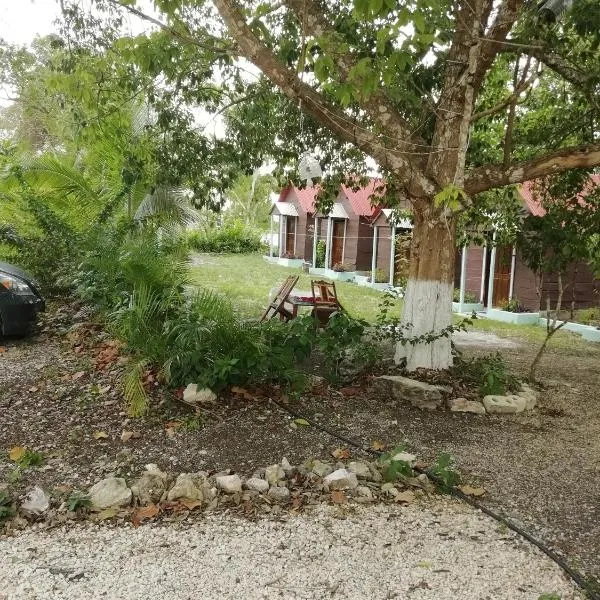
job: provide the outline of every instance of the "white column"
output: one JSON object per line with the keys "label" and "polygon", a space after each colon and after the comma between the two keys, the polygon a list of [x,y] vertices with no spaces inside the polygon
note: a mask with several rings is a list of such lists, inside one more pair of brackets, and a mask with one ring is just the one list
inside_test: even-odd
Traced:
{"label": "white column", "polygon": [[513,295],[514,291],[514,278],[515,274],[516,254],[516,247],[513,245],[512,251],[511,264],[510,280],[509,295],[509,300],[512,300]]}
{"label": "white column", "polygon": [[374,225],[373,237],[372,258],[371,279],[371,283],[374,284],[376,277],[375,277],[377,265],[377,249],[378,231],[378,227]]}
{"label": "white column", "polygon": [[390,280],[389,282],[392,287],[394,285],[395,265],[395,247],[396,233],[396,229],[395,225],[392,225],[391,232],[391,238],[390,261]]}
{"label": "white column", "polygon": [[487,250],[487,244],[483,245],[482,262],[482,267],[480,285],[480,303],[483,304],[485,295],[485,274],[486,270]]}
{"label": "white column", "polygon": [[345,247],[346,243],[347,227],[348,219],[344,219],[344,234],[342,252],[342,263],[346,262],[345,261]]}
{"label": "white column", "polygon": [[292,217],[292,219],[296,219],[294,222],[295,227],[294,230],[294,248],[293,253],[295,258],[297,255],[297,239],[298,223],[299,219],[296,217]]}
{"label": "white column", "polygon": [[318,239],[318,218],[315,213],[314,220],[314,224],[313,247],[313,257],[312,264],[313,268],[316,268],[317,249]]}
{"label": "white column", "polygon": [[270,216],[270,228],[269,249],[269,257],[272,258],[273,256],[273,237],[274,221],[274,217],[272,213]]}
{"label": "white column", "polygon": [[489,277],[488,286],[488,299],[487,306],[488,310],[493,308],[493,298],[494,284],[495,266],[497,249],[496,246],[496,231],[494,231],[493,238],[493,244],[491,252],[490,263]]}
{"label": "white column", "polygon": [[467,255],[467,247],[466,245],[462,247],[461,262],[460,288],[459,305],[459,312],[462,314],[465,295],[466,277]]}
{"label": "white column", "polygon": [[286,251],[285,246],[286,237],[285,233],[286,225],[286,217],[281,214],[279,218],[280,220],[280,233],[279,254],[281,258]]}
{"label": "white column", "polygon": [[330,268],[331,252],[332,228],[332,217],[329,217],[328,220],[326,240],[326,247],[325,266],[326,270]]}

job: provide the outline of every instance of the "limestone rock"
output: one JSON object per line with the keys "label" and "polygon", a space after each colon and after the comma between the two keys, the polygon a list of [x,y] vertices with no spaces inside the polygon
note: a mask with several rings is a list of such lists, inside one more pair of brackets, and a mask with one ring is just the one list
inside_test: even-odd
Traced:
{"label": "limestone rock", "polygon": [[269,489],[268,493],[268,497],[272,499],[277,502],[287,502],[290,498],[290,490],[286,487],[282,487],[274,486]]}
{"label": "limestone rock", "polygon": [[376,378],[377,380],[387,387],[391,388],[391,393],[396,399],[403,400],[407,400],[414,406],[421,409],[433,410],[443,405],[444,396],[451,391],[448,387],[433,385],[409,378],[401,376],[395,376],[387,375]]}
{"label": "limestone rock", "polygon": [[530,410],[534,409],[537,403],[537,399],[538,395],[536,391],[530,386],[526,384],[522,384],[522,389],[517,395],[525,399],[526,401],[526,410]]}
{"label": "limestone rock", "polygon": [[284,457],[281,462],[281,466],[287,477],[291,476],[296,471],[295,467],[291,465],[286,457]]}
{"label": "limestone rock", "polygon": [[167,495],[167,500],[172,501],[183,498],[202,501],[204,499],[204,495],[201,489],[196,484],[196,482],[191,474],[181,473],[177,478],[173,487],[169,491]]}
{"label": "limestone rock", "polygon": [[146,472],[137,480],[132,484],[131,489],[133,497],[137,499],[141,505],[146,505],[159,502],[164,493],[166,488],[167,474],[163,472],[154,464],[148,464],[146,467]]}
{"label": "limestone rock", "polygon": [[372,498],[373,494],[370,488],[366,486],[359,486],[356,488],[356,492],[359,497],[368,498]]}
{"label": "limestone rock", "polygon": [[245,486],[247,489],[256,491],[262,493],[266,493],[269,489],[269,483],[264,479],[256,478],[254,477],[249,479],[245,482]]}
{"label": "limestone rock", "polygon": [[339,490],[354,489],[358,487],[357,475],[345,469],[338,469],[325,477],[323,482],[327,489],[332,490]]}
{"label": "limestone rock", "polygon": [[363,479],[372,479],[371,471],[368,465],[363,462],[359,461],[351,461],[347,466],[348,471],[355,474],[358,478]]}
{"label": "limestone rock", "polygon": [[266,467],[265,472],[265,478],[270,485],[276,485],[278,481],[285,479],[285,471],[280,465],[276,464]]}
{"label": "limestone rock", "polygon": [[399,493],[398,489],[395,487],[393,483],[387,482],[389,483],[384,483],[381,487],[381,492],[384,494],[389,496],[396,497]]}
{"label": "limestone rock", "polygon": [[213,403],[216,399],[216,395],[208,388],[198,390],[198,384],[188,384],[183,393],[183,401],[194,404],[198,403],[200,404]]}
{"label": "limestone rock", "polygon": [[47,511],[49,507],[49,498],[42,488],[36,485],[29,493],[26,499],[21,506],[23,510],[29,513],[39,515]]}
{"label": "limestone rock", "polygon": [[470,401],[464,398],[457,398],[449,400],[448,405],[450,411],[455,412],[465,412],[477,414],[485,414],[486,410],[484,406],[481,402],[474,401]]}
{"label": "limestone rock", "polygon": [[222,490],[227,493],[231,494],[242,491],[242,482],[240,478],[237,474],[232,475],[227,475],[217,476],[215,480],[217,488]]}
{"label": "limestone rock", "polygon": [[407,463],[412,466],[414,465],[417,459],[416,455],[406,452],[399,452],[392,457],[390,461],[395,461]]}
{"label": "limestone rock", "polygon": [[502,414],[519,413],[524,411],[527,405],[527,400],[523,397],[511,395],[510,396],[498,395],[488,395],[483,398],[483,404],[487,412],[491,414]]}
{"label": "limestone rock", "polygon": [[324,477],[330,474],[334,471],[333,467],[328,463],[323,462],[319,460],[315,460],[312,465],[312,472],[319,477]]}
{"label": "limestone rock", "polygon": [[94,507],[102,510],[106,508],[126,506],[131,502],[132,496],[132,491],[127,486],[125,479],[114,477],[108,477],[98,482],[90,488],[88,493],[91,502]]}

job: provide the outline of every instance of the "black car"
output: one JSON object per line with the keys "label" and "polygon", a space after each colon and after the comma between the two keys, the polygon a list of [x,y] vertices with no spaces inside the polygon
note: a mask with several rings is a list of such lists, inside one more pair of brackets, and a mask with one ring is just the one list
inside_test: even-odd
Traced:
{"label": "black car", "polygon": [[32,278],[19,268],[4,262],[0,262],[0,335],[6,336],[11,335],[23,335],[27,333],[31,324],[35,321],[38,313],[45,310],[45,302],[39,291],[38,286]]}

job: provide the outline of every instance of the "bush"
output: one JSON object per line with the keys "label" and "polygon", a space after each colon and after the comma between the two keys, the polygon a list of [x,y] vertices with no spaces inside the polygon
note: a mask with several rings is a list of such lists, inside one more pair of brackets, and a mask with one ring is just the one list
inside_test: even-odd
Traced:
{"label": "bush", "polygon": [[[464,303],[476,303],[479,301],[476,295],[473,293],[465,290],[464,299]],[[453,302],[460,302],[460,289],[454,287],[453,296]]]}
{"label": "bush", "polygon": [[354,265],[347,263],[336,263],[333,267],[333,271],[336,272],[353,272],[355,269]]}
{"label": "bush", "polygon": [[453,374],[460,380],[478,386],[481,396],[492,395],[503,395],[510,391],[512,392],[517,391],[519,385],[518,381],[510,372],[500,352],[490,355],[469,360],[457,359],[452,370]]}
{"label": "bush", "polygon": [[326,247],[326,243],[324,240],[320,240],[317,242],[316,253],[316,268],[325,268]]}
{"label": "bush", "polygon": [[600,308],[589,308],[578,311],[576,317],[577,322],[588,325],[600,325]]}
{"label": "bush", "polygon": [[265,246],[261,239],[261,235],[259,231],[248,227],[240,222],[231,222],[218,229],[211,229],[205,232],[194,232],[188,235],[188,244],[190,248],[199,252],[212,253],[250,253],[264,251]]}
{"label": "bush", "polygon": [[515,313],[520,313],[527,312],[526,308],[523,305],[517,298],[513,297],[514,298],[501,300],[499,303],[499,308],[502,310]]}
{"label": "bush", "polygon": [[375,283],[385,283],[389,282],[389,273],[385,271],[382,269],[378,268],[375,272]]}

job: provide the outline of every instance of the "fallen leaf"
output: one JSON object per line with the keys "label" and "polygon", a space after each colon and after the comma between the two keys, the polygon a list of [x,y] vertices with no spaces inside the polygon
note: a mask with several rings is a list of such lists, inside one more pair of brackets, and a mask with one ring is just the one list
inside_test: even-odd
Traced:
{"label": "fallen leaf", "polygon": [[485,494],[485,489],[482,487],[476,487],[469,485],[463,485],[458,487],[463,494],[470,496],[479,497]]}
{"label": "fallen leaf", "polygon": [[175,437],[176,433],[176,428],[174,427],[167,427],[165,430],[165,432],[168,438],[171,439]]}
{"label": "fallen leaf", "polygon": [[194,500],[186,498],[182,498],[179,502],[189,510],[192,510],[196,508],[201,507],[202,503],[202,501],[198,500]]}
{"label": "fallen leaf", "polygon": [[356,387],[345,387],[340,389],[340,393],[344,396],[346,397],[350,397],[355,396],[361,392],[360,388]]}
{"label": "fallen leaf", "polygon": [[85,371],[79,371],[72,375],[71,378],[72,381],[76,381],[80,379],[85,375]]}
{"label": "fallen leaf", "polygon": [[254,396],[249,391],[244,388],[237,386],[233,386],[230,391],[234,394],[243,396],[245,399],[249,400],[253,400]]}
{"label": "fallen leaf", "polygon": [[394,498],[395,503],[396,502],[407,503],[411,503],[415,501],[416,497],[415,493],[409,490],[407,490],[397,494]]}
{"label": "fallen leaf", "polygon": [[0,354],[6,352],[6,351],[5,347],[1,346],[0,347]]}
{"label": "fallen leaf", "polygon": [[168,429],[172,429],[170,428],[176,429],[182,426],[182,422],[180,421],[170,421],[165,424],[165,428]]}
{"label": "fallen leaf", "polygon": [[331,499],[334,504],[343,504],[347,503],[347,498],[344,492],[340,490],[336,490],[331,493]]}
{"label": "fallen leaf", "polygon": [[383,443],[383,442],[376,440],[372,442],[372,446],[371,446],[373,450],[380,451],[384,450],[386,448],[386,444]]}
{"label": "fallen leaf", "polygon": [[107,433],[103,431],[98,431],[93,434],[94,439],[98,440],[102,439],[106,439],[109,437]]}
{"label": "fallen leaf", "polygon": [[417,460],[414,465],[414,467],[416,470],[425,471],[429,467],[428,463],[425,462],[421,460]]}
{"label": "fallen leaf", "polygon": [[100,387],[98,391],[98,393],[102,395],[107,393],[111,389],[111,385],[105,385],[107,386]]}
{"label": "fallen leaf", "polygon": [[309,426],[310,424],[308,421],[302,418],[298,418],[294,420],[294,422],[296,425]]}
{"label": "fallen leaf", "polygon": [[29,392],[34,393],[38,391],[39,389],[38,387],[34,386],[28,389]]}
{"label": "fallen leaf", "polygon": [[346,448],[338,448],[331,452],[331,453],[333,457],[339,460],[345,459],[349,459],[351,456],[350,451]]}
{"label": "fallen leaf", "polygon": [[96,520],[105,520],[110,519],[114,517],[118,514],[119,510],[115,508],[107,508],[97,513],[96,517],[95,515]]}
{"label": "fallen leaf", "polygon": [[160,511],[159,507],[154,504],[152,504],[145,507],[139,509],[134,512],[132,516],[132,524],[136,527],[140,525],[144,520],[152,519],[158,515]]}
{"label": "fallen leaf", "polygon": [[15,462],[18,462],[22,457],[25,454],[26,450],[24,447],[20,446],[14,446],[9,452],[9,459]]}

